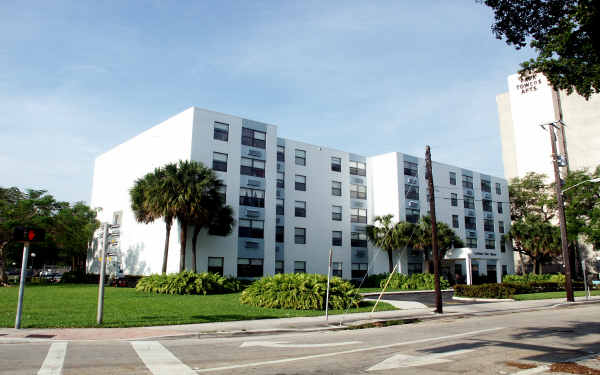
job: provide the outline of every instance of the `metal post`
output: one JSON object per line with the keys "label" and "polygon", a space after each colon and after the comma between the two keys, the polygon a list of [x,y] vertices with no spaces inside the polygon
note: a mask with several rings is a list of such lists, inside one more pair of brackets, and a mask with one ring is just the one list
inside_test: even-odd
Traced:
{"label": "metal post", "polygon": [[562,253],[564,266],[566,297],[568,302],[574,302],[573,288],[572,285],[570,261],[567,240],[566,221],[565,217],[561,183],[558,164],[558,158],[555,140],[554,128],[554,124],[549,124],[548,126],[552,151],[552,156],[555,179],[555,187],[557,199],[559,221],[560,227],[561,241]]}
{"label": "metal post", "polygon": [[430,212],[432,236],[432,248],[434,264],[434,286],[435,284],[436,313],[443,313],[442,304],[442,299],[440,285],[440,260],[438,248],[437,229],[435,206],[434,187],[432,173],[432,167],[430,147],[426,145],[426,164],[428,184],[429,194]]}
{"label": "metal post", "polygon": [[326,301],[325,311],[326,315],[326,320],[328,320],[328,304],[329,300],[330,284],[330,279],[332,263],[332,248],[330,248],[329,254],[328,267],[327,282]]}
{"label": "metal post", "polygon": [[103,310],[104,288],[104,278],[106,266],[106,253],[108,230],[108,224],[105,223],[103,227],[103,243],[101,253],[101,265],[99,277],[98,305],[97,310],[97,324],[102,324],[103,318]]}
{"label": "metal post", "polygon": [[22,264],[20,278],[20,285],[19,290],[17,311],[16,315],[15,324],[15,329],[20,329],[21,324],[22,308],[24,292],[25,284],[27,263],[29,250],[29,242],[25,242],[24,244]]}

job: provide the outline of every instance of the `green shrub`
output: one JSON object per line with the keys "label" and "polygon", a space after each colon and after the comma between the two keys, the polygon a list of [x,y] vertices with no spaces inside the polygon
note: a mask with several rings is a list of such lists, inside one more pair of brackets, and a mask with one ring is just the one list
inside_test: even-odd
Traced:
{"label": "green shrub", "polygon": [[541,275],[532,274],[518,275],[510,274],[504,276],[502,280],[505,284],[506,282],[513,283],[519,283],[542,282],[546,282],[565,283],[565,276],[562,274],[539,274]]}
{"label": "green shrub", "polygon": [[[325,310],[327,277],[319,274],[301,274],[279,274],[259,279],[242,292],[240,303],[262,307],[304,310]],[[338,277],[332,277],[330,283],[329,307],[333,309],[344,309],[354,306],[358,307],[361,297],[357,289],[348,282]]]}
{"label": "green shrub", "polygon": [[489,284],[473,285],[458,284],[454,286],[455,295],[457,296],[475,298],[495,298],[500,299],[507,298],[511,298],[516,292],[515,288],[510,285],[493,283],[487,283]]}
{"label": "green shrub", "polygon": [[237,292],[241,289],[239,281],[233,278],[226,278],[214,273],[202,272],[204,273],[195,273],[188,271],[182,272],[165,275],[157,274],[143,277],[137,282],[136,289],[138,291],[165,294],[200,294],[204,295],[211,294],[219,294]]}
{"label": "green shrub", "polygon": [[[388,285],[388,288],[408,290],[434,290],[434,274],[422,273],[417,273],[409,275],[398,273],[394,273]],[[440,275],[440,289],[446,289],[450,287],[449,282]],[[384,288],[387,279],[380,280],[380,287]]]}
{"label": "green shrub", "polygon": [[369,288],[375,288],[380,287],[382,280],[386,281],[389,276],[389,273],[382,273],[380,274],[373,274],[368,276],[365,280],[362,286],[362,287]]}

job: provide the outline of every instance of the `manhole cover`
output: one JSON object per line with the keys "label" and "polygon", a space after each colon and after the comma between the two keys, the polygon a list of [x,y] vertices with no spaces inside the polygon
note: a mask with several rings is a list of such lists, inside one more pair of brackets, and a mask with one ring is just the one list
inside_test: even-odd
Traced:
{"label": "manhole cover", "polygon": [[27,335],[26,338],[51,338],[55,336],[56,335],[52,335],[36,334],[29,334],[31,335]]}

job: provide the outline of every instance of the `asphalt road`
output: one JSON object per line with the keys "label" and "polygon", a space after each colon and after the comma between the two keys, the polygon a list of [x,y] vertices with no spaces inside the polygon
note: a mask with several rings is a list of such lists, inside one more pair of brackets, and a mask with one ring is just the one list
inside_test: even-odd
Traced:
{"label": "asphalt road", "polygon": [[573,306],[551,310],[458,319],[450,318],[382,328],[259,336],[220,338],[133,341],[81,341],[61,342],[49,341],[12,343],[0,343],[0,374],[200,374],[204,373],[225,374],[412,374],[466,373],[477,374],[521,374],[524,370],[515,366],[532,366],[537,368],[531,373],[546,373],[546,366],[558,361],[575,360],[581,364],[600,369],[600,304]]}
{"label": "asphalt road", "polygon": [[[413,302],[418,302],[423,304],[429,307],[435,307],[435,292],[418,292],[416,293],[386,294],[384,298],[386,300],[404,301]],[[442,294],[442,300],[444,305],[452,305],[486,303],[484,302],[463,301],[457,300],[453,300],[452,297],[454,293],[453,291],[443,291]],[[376,300],[378,296],[373,295],[365,297],[367,299]]]}

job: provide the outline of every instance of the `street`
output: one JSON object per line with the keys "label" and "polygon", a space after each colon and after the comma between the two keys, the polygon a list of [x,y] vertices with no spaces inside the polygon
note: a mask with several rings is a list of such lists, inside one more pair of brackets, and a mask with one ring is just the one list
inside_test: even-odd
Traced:
{"label": "street", "polygon": [[600,324],[598,320],[600,305],[594,304],[549,310],[457,319],[450,318],[379,328],[256,336],[252,335],[222,338],[188,338],[127,341],[40,341],[24,340],[12,342],[0,340],[0,374],[197,374],[204,373],[227,374],[346,374],[371,373],[378,374],[419,373],[424,374],[451,373],[517,374],[530,367],[535,367],[534,373],[544,373],[552,363],[570,360],[600,370]]}

